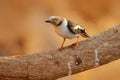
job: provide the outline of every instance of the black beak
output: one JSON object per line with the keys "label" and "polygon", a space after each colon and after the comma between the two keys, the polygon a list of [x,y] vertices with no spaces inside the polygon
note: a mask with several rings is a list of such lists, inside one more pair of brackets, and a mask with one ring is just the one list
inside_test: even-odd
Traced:
{"label": "black beak", "polygon": [[47,20],[44,22],[48,23],[52,23],[52,21],[51,20]]}

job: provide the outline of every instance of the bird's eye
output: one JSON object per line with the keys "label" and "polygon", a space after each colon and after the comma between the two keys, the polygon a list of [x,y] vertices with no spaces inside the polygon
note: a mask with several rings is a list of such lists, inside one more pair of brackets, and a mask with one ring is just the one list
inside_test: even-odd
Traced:
{"label": "bird's eye", "polygon": [[54,21],[57,22],[59,20],[56,18],[54,18]]}

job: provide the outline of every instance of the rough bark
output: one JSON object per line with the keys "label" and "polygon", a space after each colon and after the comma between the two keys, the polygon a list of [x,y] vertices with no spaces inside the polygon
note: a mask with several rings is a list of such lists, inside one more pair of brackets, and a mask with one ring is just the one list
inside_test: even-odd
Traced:
{"label": "rough bark", "polygon": [[61,77],[77,73],[100,66],[104,64],[106,64],[115,60],[120,59],[120,25],[117,25],[119,26],[110,29],[94,37],[87,39],[83,41],[79,42],[79,46],[77,49],[73,49],[71,46],[66,47],[65,49],[61,51],[57,50],[47,52],[43,52],[37,53],[30,55],[21,56],[3,57],[0,58],[0,80],[54,80]]}

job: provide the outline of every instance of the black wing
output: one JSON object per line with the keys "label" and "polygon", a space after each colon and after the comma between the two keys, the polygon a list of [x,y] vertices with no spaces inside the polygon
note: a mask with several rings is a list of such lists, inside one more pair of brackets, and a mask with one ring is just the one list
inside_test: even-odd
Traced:
{"label": "black wing", "polygon": [[91,37],[85,32],[85,29],[76,28],[74,28],[78,25],[69,20],[67,20],[68,22],[67,26],[70,31],[74,34],[79,34],[83,37],[87,38]]}
{"label": "black wing", "polygon": [[79,34],[75,32],[74,27],[75,25],[76,27],[76,24],[69,20],[66,21],[68,22],[67,25],[68,29],[74,34]]}

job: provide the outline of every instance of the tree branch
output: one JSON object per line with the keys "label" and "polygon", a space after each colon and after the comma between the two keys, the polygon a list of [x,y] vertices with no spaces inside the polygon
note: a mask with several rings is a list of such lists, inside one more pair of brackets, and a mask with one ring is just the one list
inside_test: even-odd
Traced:
{"label": "tree branch", "polygon": [[120,59],[120,24],[119,26],[112,28],[96,36],[86,40],[79,42],[79,47],[76,49],[71,48],[71,46],[66,47],[63,51],[55,50],[56,51],[42,52],[30,55],[23,56],[7,57],[1,57],[0,60],[0,79],[5,80],[52,80],[65,76],[77,73],[82,72],[89,69],[94,68],[101,65],[106,64],[110,62],[115,60]]}

